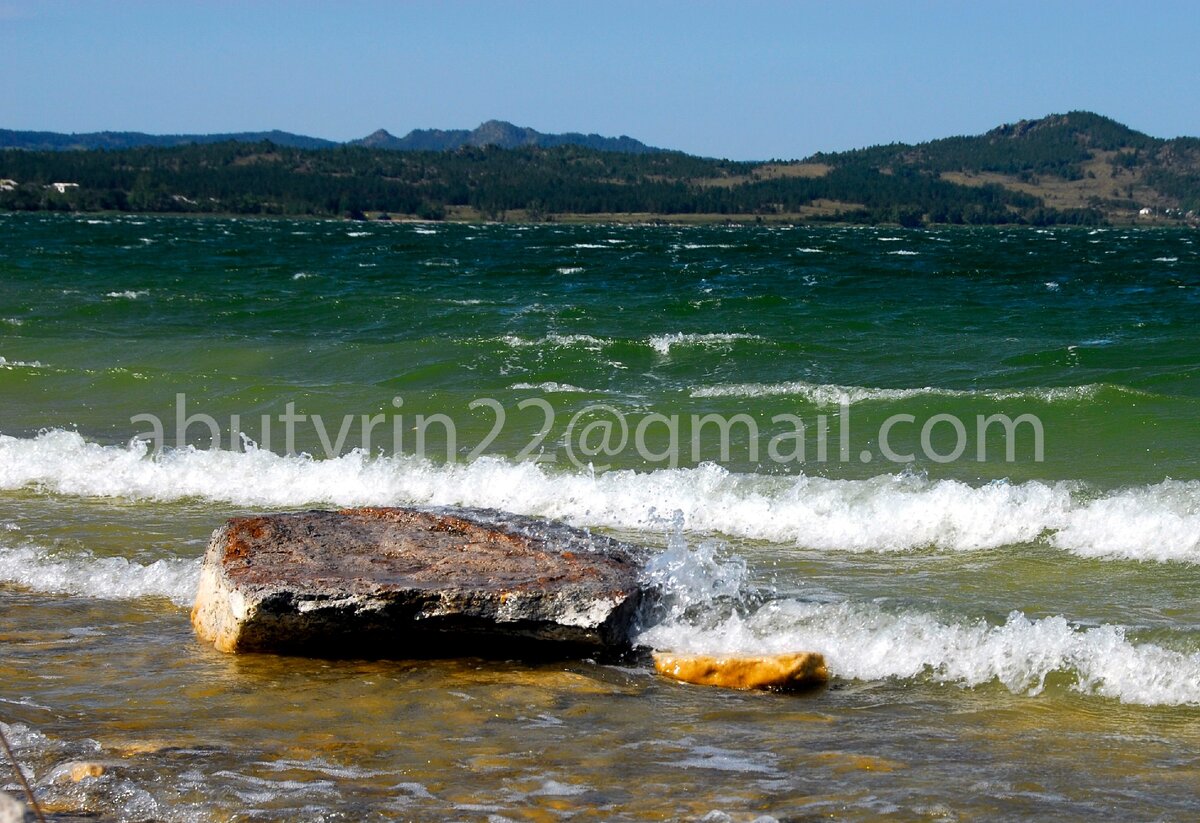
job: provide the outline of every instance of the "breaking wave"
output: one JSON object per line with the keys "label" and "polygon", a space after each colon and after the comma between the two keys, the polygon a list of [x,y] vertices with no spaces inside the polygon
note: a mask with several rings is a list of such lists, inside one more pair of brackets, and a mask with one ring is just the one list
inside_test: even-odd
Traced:
{"label": "breaking wave", "polygon": [[174,558],[165,558],[144,565],[119,557],[97,557],[88,552],[65,553],[52,551],[32,544],[12,545],[0,544],[0,582],[13,584],[40,592],[80,595],[98,599],[135,599],[147,597],[162,597],[182,606],[190,605],[195,597],[199,576],[199,561]]}
{"label": "breaking wave", "polygon": [[699,653],[781,653],[804,649],[823,653],[833,676],[864,680],[924,678],[971,687],[998,682],[1014,693],[1036,695],[1043,691],[1050,674],[1067,674],[1074,690],[1142,705],[1200,705],[1200,651],[1189,654],[1148,643],[1137,644],[1127,639],[1125,627],[1106,624],[1084,630],[1060,615],[1033,620],[1014,610],[1001,625],[982,620],[950,623],[920,611],[887,612],[872,604],[851,603],[821,604],[778,599],[744,617],[734,613],[715,627],[701,627],[682,621],[669,621],[641,633],[639,642],[656,648]]}
{"label": "breaking wave", "polygon": [[638,633],[637,643],[661,650],[712,655],[789,653],[801,649],[822,653],[834,677],[864,680],[927,678],[970,688],[996,682],[1018,694],[1037,695],[1043,691],[1051,674],[1065,675],[1073,690],[1142,705],[1200,705],[1200,651],[1185,652],[1128,640],[1126,627],[1108,624],[1083,629],[1060,615],[1033,619],[1014,609],[1000,625],[981,619],[946,620],[918,610],[888,611],[871,602],[806,602],[780,598],[740,611],[731,606],[749,603],[745,560],[720,555],[716,543],[707,540],[692,548],[677,530],[665,551],[652,558],[647,570],[648,579],[662,591],[665,610],[660,622]]}
{"label": "breaking wave", "polygon": [[828,384],[818,384],[802,381],[767,383],[724,384],[697,388],[690,393],[692,398],[716,398],[723,397],[754,398],[774,396],[799,397],[815,405],[833,405],[872,402],[892,402],[925,397],[954,398],[983,398],[1000,401],[1019,400],[1035,400],[1050,403],[1089,400],[1106,390],[1131,395],[1144,395],[1142,391],[1122,386],[1103,384],[1093,384],[1060,387],[969,390],[928,387],[914,388],[882,388]]}
{"label": "breaking wave", "polygon": [[576,525],[641,530],[665,514],[680,512],[689,530],[829,551],[896,552],[917,550],[968,551],[1039,542],[1088,558],[1200,563],[1200,481],[1173,481],[1098,494],[1077,483],[997,482],[976,486],[954,480],[932,480],[908,472],[855,480],[732,473],[715,465],[644,472],[616,470],[594,475],[489,457],[472,463],[442,464],[410,456],[370,457],[358,451],[328,461],[255,450],[245,452],[178,450],[150,456],[144,443],[110,447],[87,442],[80,434],[56,429],[29,439],[0,435],[0,490],[36,489],[55,494],[161,501],[195,498],[244,506],[291,507],[306,505],[466,505],[561,519]]}

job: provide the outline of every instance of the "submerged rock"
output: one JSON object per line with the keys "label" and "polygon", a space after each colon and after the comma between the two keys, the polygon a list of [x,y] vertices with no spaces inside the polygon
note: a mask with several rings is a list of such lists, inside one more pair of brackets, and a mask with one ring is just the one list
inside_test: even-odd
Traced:
{"label": "submerged rock", "polygon": [[5,791],[0,790],[0,823],[36,823],[36,818],[32,810],[27,807],[25,803]]}
{"label": "submerged rock", "polygon": [[695,684],[720,686],[737,689],[757,689],[777,691],[792,691],[814,687],[827,683],[828,675],[823,656],[818,653],[806,652],[760,656],[723,656],[683,655],[655,652],[653,656],[656,670],[673,679]]}
{"label": "submerged rock", "polygon": [[107,767],[101,763],[89,761],[79,761],[64,764],[58,768],[58,772],[67,776],[72,782],[79,782],[88,778],[97,778],[103,776],[107,771]]}
{"label": "submerged rock", "polygon": [[270,651],[400,658],[462,654],[560,656],[617,652],[628,648],[631,625],[645,596],[638,579],[643,557],[638,548],[556,523],[485,510],[417,510],[397,508],[362,508],[234,518],[215,532],[204,560],[192,621],[199,635],[225,652]]}

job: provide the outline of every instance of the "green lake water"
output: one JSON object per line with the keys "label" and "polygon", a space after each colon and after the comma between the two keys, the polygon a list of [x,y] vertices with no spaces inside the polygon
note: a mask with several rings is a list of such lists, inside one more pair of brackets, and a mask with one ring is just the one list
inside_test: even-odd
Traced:
{"label": "green lake water", "polygon": [[[6,214],[0,224],[0,719],[39,795],[53,813],[130,820],[595,819],[1193,820],[1200,816],[1200,239],[1189,230],[978,228],[488,226]],[[325,661],[221,654],[197,642],[187,621],[202,552],[213,529],[235,513],[372,504],[488,507],[558,519],[650,546],[649,578],[666,592],[663,614],[637,637],[648,648],[709,652],[822,651],[833,676],[828,688],[798,697],[730,692],[665,682],[646,667],[477,661]],[[108,764],[104,776],[73,783],[63,765],[83,759]]]}

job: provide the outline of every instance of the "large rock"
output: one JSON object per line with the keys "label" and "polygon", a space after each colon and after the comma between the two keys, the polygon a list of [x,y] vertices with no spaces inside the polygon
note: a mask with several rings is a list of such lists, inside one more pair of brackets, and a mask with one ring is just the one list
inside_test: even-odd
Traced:
{"label": "large rock", "polygon": [[712,655],[689,655],[655,652],[653,656],[656,670],[670,678],[690,683],[740,689],[758,689],[774,691],[794,691],[816,687],[827,682],[828,674],[823,656],[819,653],[807,652],[754,656]]}
{"label": "large rock", "polygon": [[555,523],[483,510],[417,510],[394,508],[363,508],[234,518],[215,532],[204,560],[192,621],[199,635],[225,652],[269,651],[401,658],[458,654],[560,656],[614,652],[627,648],[631,625],[644,598],[638,579],[643,554],[635,547]]}

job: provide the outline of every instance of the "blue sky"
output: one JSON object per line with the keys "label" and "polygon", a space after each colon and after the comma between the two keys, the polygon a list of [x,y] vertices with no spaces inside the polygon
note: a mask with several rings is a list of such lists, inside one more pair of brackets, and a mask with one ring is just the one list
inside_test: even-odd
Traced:
{"label": "blue sky", "polygon": [[0,0],[0,128],[65,131],[132,130],[165,133],[281,129],[343,141],[382,127],[400,135],[415,127],[470,128],[495,117],[550,132],[570,130],[636,137],[650,144],[736,159],[796,158],[818,151],[985,131],[1003,122],[1080,108],[1098,111],[1156,136],[1200,135],[1200,9],[1190,3],[978,2],[600,2],[271,2],[267,0],[138,2]]}

